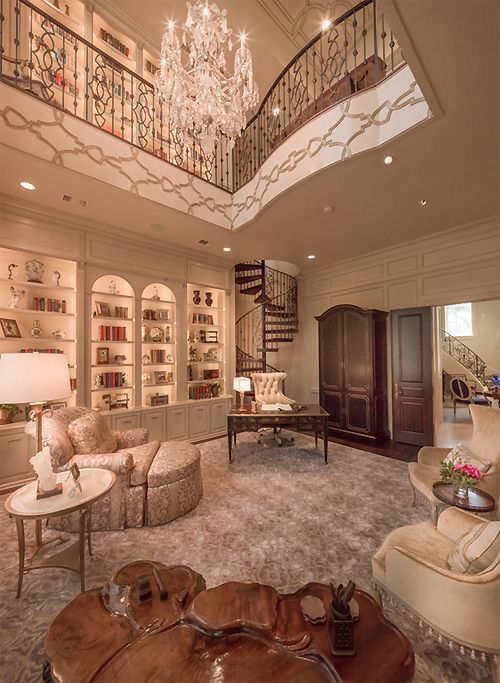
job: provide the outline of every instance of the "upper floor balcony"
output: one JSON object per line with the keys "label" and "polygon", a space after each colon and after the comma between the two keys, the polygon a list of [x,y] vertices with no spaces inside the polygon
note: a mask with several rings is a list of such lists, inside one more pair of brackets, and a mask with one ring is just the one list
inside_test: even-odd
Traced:
{"label": "upper floor balcony", "polygon": [[[375,90],[404,68],[405,62],[396,38],[375,0],[364,0],[335,20],[304,47],[279,74],[233,148],[223,139],[219,140],[212,155],[205,154],[197,142],[184,146],[170,125],[165,105],[157,96],[153,83],[156,67],[154,58],[137,45],[129,46],[117,31],[113,34],[76,0],[70,6],[61,0],[3,0],[0,21],[0,77],[1,81],[132,146],[215,186],[205,191],[219,207],[214,221],[227,228],[237,227],[253,217],[263,204],[253,199],[264,174],[270,177],[292,157],[285,144],[295,138],[293,156],[306,145],[306,153],[318,160],[303,171],[306,175],[351,154],[346,144],[366,131],[372,116],[372,125],[383,123],[373,119],[386,107],[389,121],[402,106],[426,103],[409,83],[414,80],[411,74],[392,93],[384,92],[380,98],[360,103],[359,112],[350,103],[364,94]],[[406,122],[393,125],[388,135],[394,135],[428,116],[428,109],[424,106]],[[323,139],[323,151],[331,152],[322,160],[318,144],[311,151],[311,140]],[[343,139],[332,139],[331,130],[344,128]],[[381,144],[384,136],[367,140],[367,148]],[[308,126],[307,140],[295,136]],[[304,178],[291,174],[290,185]],[[330,151],[336,147],[342,150],[340,158]],[[334,109],[336,113],[327,120],[322,117]],[[404,93],[407,97],[403,103],[394,104]],[[278,160],[269,167],[270,159]]]}

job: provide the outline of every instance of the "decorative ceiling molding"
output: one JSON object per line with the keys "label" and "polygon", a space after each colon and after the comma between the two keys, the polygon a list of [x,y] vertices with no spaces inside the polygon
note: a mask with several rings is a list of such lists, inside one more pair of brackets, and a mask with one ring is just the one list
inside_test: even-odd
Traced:
{"label": "decorative ceiling molding", "polygon": [[278,147],[259,169],[255,177],[233,195],[108,133],[92,127],[80,120],[8,85],[0,84],[3,105],[0,109],[0,134],[4,144],[59,166],[81,173],[118,188],[229,230],[237,229],[254,219],[275,198],[319,171],[360,153],[380,146],[430,117],[430,110],[408,66],[403,66],[375,88],[364,91],[317,116],[299,129]]}

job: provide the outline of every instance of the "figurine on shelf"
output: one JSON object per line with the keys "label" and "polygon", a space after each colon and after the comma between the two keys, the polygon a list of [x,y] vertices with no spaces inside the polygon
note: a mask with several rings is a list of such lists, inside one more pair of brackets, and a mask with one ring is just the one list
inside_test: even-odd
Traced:
{"label": "figurine on shelf", "polygon": [[169,325],[165,326],[164,335],[164,339],[165,343],[169,343],[171,340],[171,330]]}
{"label": "figurine on shelf", "polygon": [[222,388],[220,382],[216,381],[210,384],[210,388],[211,394],[213,398],[219,397],[221,389]]}
{"label": "figurine on shelf", "polygon": [[199,305],[201,302],[200,290],[193,290],[193,302],[195,305]]}
{"label": "figurine on shelf", "polygon": [[193,371],[191,365],[188,365],[187,367],[188,381],[193,381]]}
{"label": "figurine on shelf", "polygon": [[147,365],[151,364],[151,360],[149,356],[146,354],[144,354],[141,359],[142,365]]}
{"label": "figurine on shelf", "polygon": [[199,343],[199,339],[196,330],[193,334],[193,340],[192,338],[193,343]]}
{"label": "figurine on shelf", "polygon": [[198,361],[199,360],[197,356],[197,351],[195,347],[191,346],[189,349],[189,361],[194,362]]}
{"label": "figurine on shelf", "polygon": [[12,285],[9,290],[11,298],[7,306],[9,308],[17,308],[20,300],[24,297],[26,293],[25,290],[15,289]]}
{"label": "figurine on shelf", "polygon": [[155,285],[154,290],[154,294],[151,298],[152,301],[159,301],[160,299],[160,297],[158,293],[158,289]]}
{"label": "figurine on shelf", "polygon": [[116,283],[114,280],[111,280],[108,287],[108,290],[110,294],[115,295],[119,294]]}
{"label": "figurine on shelf", "polygon": [[8,279],[11,280],[16,278],[18,265],[13,263],[12,263],[8,265],[8,274],[9,272]]}
{"label": "figurine on shelf", "polygon": [[57,330],[52,333],[52,336],[57,339],[61,339],[61,340],[65,338],[67,333],[59,328]]}
{"label": "figurine on shelf", "polygon": [[38,320],[34,320],[32,329],[31,330],[31,335],[35,338],[40,338],[42,332],[39,321]]}
{"label": "figurine on shelf", "polygon": [[103,383],[102,376],[101,374],[97,374],[94,378],[94,388],[97,389],[98,389],[104,386]]}
{"label": "figurine on shelf", "polygon": [[213,303],[213,299],[212,292],[206,292],[205,295],[205,303],[207,307],[211,307]]}
{"label": "figurine on shelf", "polygon": [[57,287],[61,286],[60,285],[61,274],[58,270],[54,270],[53,272],[54,282]]}
{"label": "figurine on shelf", "polygon": [[43,283],[43,279],[45,271],[45,265],[39,261],[35,258],[25,262],[25,267],[26,275],[28,282]]}
{"label": "figurine on shelf", "polygon": [[127,359],[126,355],[120,354],[114,356],[114,359],[117,364],[121,364],[125,363],[126,359]]}

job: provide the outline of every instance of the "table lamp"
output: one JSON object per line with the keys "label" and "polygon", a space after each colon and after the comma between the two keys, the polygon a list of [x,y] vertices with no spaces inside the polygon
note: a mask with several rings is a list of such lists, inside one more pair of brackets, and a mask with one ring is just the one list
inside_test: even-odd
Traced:
{"label": "table lamp", "polygon": [[246,377],[235,377],[233,381],[233,389],[240,394],[240,404],[239,411],[242,412],[245,410],[243,406],[244,400],[244,393],[251,390],[251,382],[250,378]]}
{"label": "table lamp", "polygon": [[68,397],[71,393],[67,356],[63,354],[36,353],[5,353],[0,356],[0,403],[24,404],[29,403],[33,408],[37,423],[37,452],[42,450],[42,414],[44,404],[50,401],[57,400]]}

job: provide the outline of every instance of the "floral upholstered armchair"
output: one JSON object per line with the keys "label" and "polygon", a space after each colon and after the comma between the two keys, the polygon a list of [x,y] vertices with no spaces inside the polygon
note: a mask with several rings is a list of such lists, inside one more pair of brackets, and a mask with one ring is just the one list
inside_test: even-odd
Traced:
{"label": "floral upholstered armchair", "polygon": [[[92,528],[96,530],[143,526],[146,502],[147,474],[160,445],[158,441],[148,442],[148,429],[135,429],[123,431],[112,431],[102,416],[86,407],[70,407],[56,410],[52,414],[44,415],[42,419],[42,444],[50,449],[53,468],[58,472],[69,470],[75,462],[79,468],[98,467],[111,470],[117,475],[116,483],[107,496],[95,504],[92,509]],[[53,518],[51,526],[59,529],[75,531],[79,528],[77,518],[74,514],[58,518]],[[36,425],[32,422],[26,426],[26,432],[30,437],[36,438]]]}

